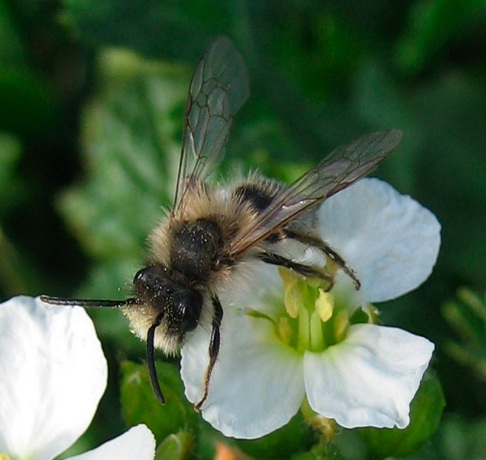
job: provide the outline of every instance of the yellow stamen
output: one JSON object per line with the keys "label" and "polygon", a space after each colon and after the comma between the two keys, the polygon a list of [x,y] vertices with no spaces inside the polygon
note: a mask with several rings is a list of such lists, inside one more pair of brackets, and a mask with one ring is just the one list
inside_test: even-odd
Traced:
{"label": "yellow stamen", "polygon": [[322,321],[323,322],[327,322],[332,316],[334,308],[334,296],[329,293],[324,291],[323,289],[319,289],[319,296],[315,302],[315,307]]}
{"label": "yellow stamen", "polygon": [[334,333],[336,342],[339,342],[345,339],[347,330],[349,325],[349,313],[344,310],[339,311],[334,320]]}
{"label": "yellow stamen", "polygon": [[279,338],[283,343],[287,345],[290,344],[292,337],[292,329],[290,323],[289,318],[288,318],[283,317],[279,319],[277,333]]}
{"label": "yellow stamen", "polygon": [[282,268],[278,270],[283,281],[284,293],[284,302],[287,312],[290,317],[294,319],[298,317],[300,307],[304,304],[303,292],[301,284],[301,280],[298,279],[293,272],[287,269]]}

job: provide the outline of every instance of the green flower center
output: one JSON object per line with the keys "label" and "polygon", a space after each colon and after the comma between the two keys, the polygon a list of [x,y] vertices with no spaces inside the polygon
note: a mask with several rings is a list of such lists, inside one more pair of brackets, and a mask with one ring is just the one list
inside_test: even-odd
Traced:
{"label": "green flower center", "polygon": [[246,312],[252,316],[271,321],[274,325],[276,334],[281,342],[303,354],[308,351],[319,353],[345,339],[350,325],[360,323],[377,323],[377,310],[371,304],[353,311],[343,300],[338,301],[325,281],[318,279],[305,279],[288,269],[280,268],[279,273],[283,281],[284,294],[283,299],[284,308],[278,318],[268,316],[260,312],[253,310]]}
{"label": "green flower center", "polygon": [[349,317],[345,310],[339,310],[335,308],[335,299],[321,280],[305,279],[286,269],[280,269],[280,275],[283,281],[284,291],[284,302],[286,314],[280,317],[276,325],[276,331],[280,340],[302,353],[306,351],[319,352],[344,339],[349,323]]}

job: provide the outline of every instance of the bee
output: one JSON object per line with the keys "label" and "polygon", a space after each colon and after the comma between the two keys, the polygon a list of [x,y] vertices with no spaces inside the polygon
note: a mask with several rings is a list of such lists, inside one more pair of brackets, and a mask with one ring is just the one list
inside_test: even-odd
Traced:
{"label": "bee", "polygon": [[333,276],[322,268],[296,261],[279,249],[288,242],[319,251],[347,274],[359,290],[359,280],[343,258],[320,237],[316,230],[313,210],[325,200],[369,173],[379,162],[396,149],[402,139],[402,131],[395,129],[371,133],[335,150],[319,164],[289,185],[254,174],[232,185],[210,185],[206,179],[222,159],[233,118],[249,95],[248,73],[242,58],[229,38],[220,37],[209,46],[198,63],[191,81],[185,113],[183,136],[173,207],[149,236],[151,256],[146,265],[135,274],[133,281],[133,296],[124,300],[98,300],[66,299],[42,296],[43,301],[51,304],[90,307],[120,307],[128,318],[134,334],[146,341],[147,362],[151,381],[157,399],[164,404],[164,399],[156,372],[154,350],[162,349],[166,355],[177,354],[192,331],[202,324],[210,325],[209,360],[203,384],[203,395],[194,408],[200,411],[208,395],[211,376],[221,345],[221,324],[224,312],[218,293],[233,280],[244,263],[259,260],[271,265],[285,267],[304,277],[316,277],[328,281],[332,287]]}

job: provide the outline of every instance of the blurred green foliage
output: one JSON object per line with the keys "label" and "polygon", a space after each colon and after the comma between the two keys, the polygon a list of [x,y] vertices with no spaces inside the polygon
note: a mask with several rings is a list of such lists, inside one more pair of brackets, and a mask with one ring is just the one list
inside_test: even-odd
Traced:
{"label": "blurred green foliage", "polygon": [[[437,267],[429,281],[414,293],[381,308],[383,321],[426,336],[437,344],[435,367],[445,390],[448,411],[436,435],[412,458],[471,459],[484,455],[485,421],[484,344],[486,340],[484,301],[455,300],[455,292],[462,285],[481,292],[486,289],[486,97],[485,86],[486,4],[480,0],[336,1],[213,1],[189,0],[183,3],[172,1],[0,0],[0,294],[5,298],[19,293],[122,298],[128,293],[131,278],[146,256],[145,238],[172,200],[186,94],[194,64],[212,39],[223,33],[232,38],[248,63],[252,94],[235,121],[222,170],[226,175],[256,167],[271,176],[290,181],[337,146],[367,131],[398,126],[406,133],[401,148],[382,164],[376,174],[431,209],[441,222],[443,243]],[[94,311],[95,321],[110,362],[110,385],[93,426],[72,452],[97,444],[121,432],[134,416],[126,401],[127,369],[136,364],[120,364],[126,358],[137,361],[143,357],[143,346],[129,333],[126,321],[118,311]],[[160,439],[159,458],[189,458],[193,446],[200,459],[214,455],[214,442],[223,438],[198,420]],[[366,447],[354,434],[342,433],[356,449],[353,457],[336,441],[340,458],[365,458]],[[307,450],[308,438],[287,455],[296,458],[319,458]],[[258,444],[250,446],[239,446],[259,458]],[[162,380],[177,368],[175,362],[162,372]],[[450,345],[455,330],[462,342]],[[120,390],[124,417],[119,406]]]}
{"label": "blurred green foliage", "polygon": [[455,340],[451,340],[445,344],[446,351],[457,361],[466,366],[470,367],[484,383],[486,380],[486,342],[484,339],[486,335],[486,295],[480,296],[469,290],[463,288],[457,292],[457,297],[446,302],[443,308],[443,315],[459,337],[459,341]]}

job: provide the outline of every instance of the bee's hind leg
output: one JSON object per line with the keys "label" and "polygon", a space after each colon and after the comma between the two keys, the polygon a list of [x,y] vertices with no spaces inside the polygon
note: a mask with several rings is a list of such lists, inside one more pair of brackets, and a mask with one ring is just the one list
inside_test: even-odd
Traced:
{"label": "bee's hind leg", "polygon": [[324,280],[330,284],[330,288],[334,282],[333,277],[327,274],[322,271],[307,265],[293,261],[285,257],[275,253],[262,251],[257,256],[264,262],[269,264],[276,265],[291,269],[299,274],[304,277],[311,278],[319,278]]}
{"label": "bee's hind leg", "polygon": [[361,288],[361,283],[352,269],[348,267],[344,259],[326,243],[318,238],[307,235],[303,235],[287,229],[283,230],[284,237],[295,240],[305,245],[319,249],[351,278],[357,291]]}
{"label": "bee's hind leg", "polygon": [[213,306],[213,311],[212,330],[209,347],[209,363],[206,372],[204,382],[203,395],[201,399],[194,407],[195,410],[199,412],[208,395],[209,386],[211,375],[219,353],[220,345],[220,328],[223,315],[223,309],[217,296],[215,295],[211,298]]}

